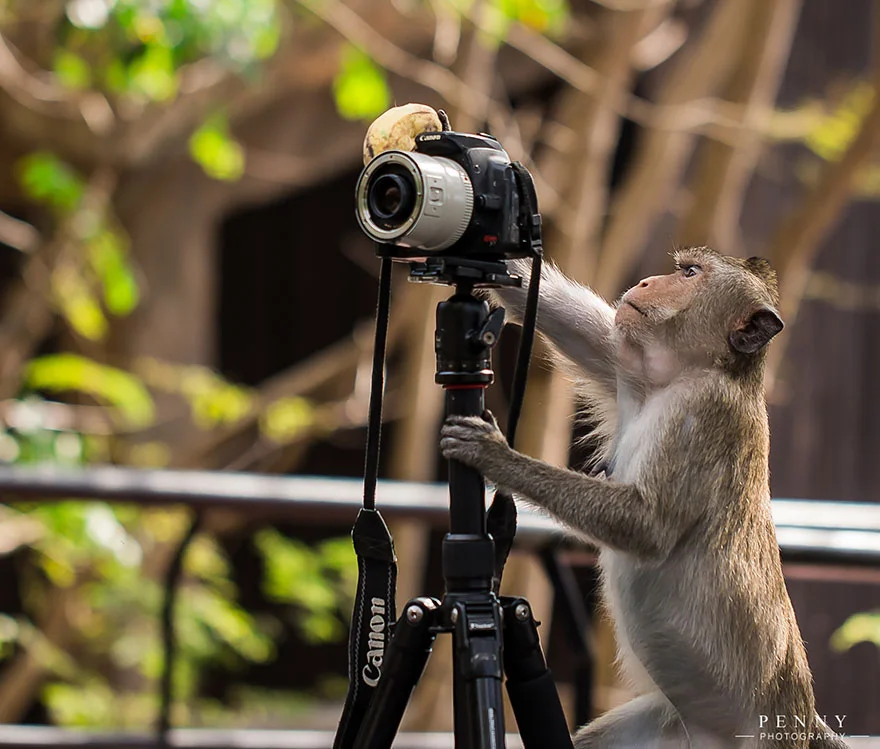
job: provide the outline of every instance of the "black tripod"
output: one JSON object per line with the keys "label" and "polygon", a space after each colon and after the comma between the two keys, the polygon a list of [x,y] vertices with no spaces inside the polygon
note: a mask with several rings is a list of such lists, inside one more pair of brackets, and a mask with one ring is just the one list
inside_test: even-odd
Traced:
{"label": "black tripod", "polygon": [[[573,747],[553,680],[542,653],[531,608],[524,598],[499,598],[493,591],[496,562],[495,544],[486,524],[484,479],[479,472],[454,460],[449,465],[450,508],[449,529],[442,546],[442,568],[447,590],[442,600],[419,597],[408,602],[380,659],[381,676],[351,745],[357,749],[387,749],[392,743],[413,690],[424,669],[437,633],[447,632],[453,634],[453,694],[456,749],[502,749],[505,732],[501,687],[502,675],[507,677],[506,685],[525,749]],[[455,285],[455,295],[438,305],[435,344],[437,360],[436,382],[444,388],[447,415],[481,415],[484,411],[484,390],[494,379],[490,356],[503,324],[503,309],[490,313],[487,303],[471,294],[475,285],[492,285],[508,279],[504,263],[457,262],[450,259],[412,269],[416,280]],[[380,541],[375,535],[373,546],[378,548]]]}

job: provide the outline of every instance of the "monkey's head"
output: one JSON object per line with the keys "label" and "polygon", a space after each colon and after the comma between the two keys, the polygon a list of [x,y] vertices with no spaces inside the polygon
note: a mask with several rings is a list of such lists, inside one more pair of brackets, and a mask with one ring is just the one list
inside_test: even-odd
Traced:
{"label": "monkey's head", "polygon": [[756,257],[745,259],[723,256],[708,247],[681,249],[674,254],[675,270],[671,274],[645,278],[623,295],[616,310],[615,333],[621,363],[626,370],[654,385],[665,385],[684,370],[710,367],[721,368],[735,375],[762,372],[768,343],[784,326],[777,311],[778,293],[775,273],[767,261]]}

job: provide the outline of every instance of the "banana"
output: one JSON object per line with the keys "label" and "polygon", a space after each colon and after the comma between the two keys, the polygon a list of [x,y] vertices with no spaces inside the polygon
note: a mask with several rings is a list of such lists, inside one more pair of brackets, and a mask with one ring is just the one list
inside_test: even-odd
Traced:
{"label": "banana", "polygon": [[412,151],[415,147],[415,137],[422,132],[437,132],[443,129],[438,113],[432,108],[424,104],[410,103],[387,110],[369,126],[364,140],[363,155],[365,165],[377,155],[388,150]]}

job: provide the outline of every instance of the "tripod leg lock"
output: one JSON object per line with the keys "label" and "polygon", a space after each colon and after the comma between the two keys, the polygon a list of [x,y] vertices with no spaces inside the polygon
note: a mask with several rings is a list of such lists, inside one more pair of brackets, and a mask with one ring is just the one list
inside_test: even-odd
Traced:
{"label": "tripod leg lock", "polygon": [[543,674],[547,669],[537,630],[539,623],[534,619],[529,601],[521,597],[503,597],[502,602],[504,621],[505,663],[505,672],[511,681],[529,681]]}
{"label": "tripod leg lock", "polygon": [[525,749],[566,748],[572,747],[572,742],[552,675],[546,664],[537,631],[538,624],[533,617],[531,607],[526,599],[519,597],[503,597],[502,602],[504,625],[504,669],[507,676],[506,686]]}

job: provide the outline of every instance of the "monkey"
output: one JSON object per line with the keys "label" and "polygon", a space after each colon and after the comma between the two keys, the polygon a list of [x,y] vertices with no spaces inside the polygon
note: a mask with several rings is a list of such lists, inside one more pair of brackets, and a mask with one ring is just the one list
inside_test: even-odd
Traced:
{"label": "monkey", "polygon": [[[674,272],[642,279],[613,305],[547,263],[541,276],[539,331],[586,383],[584,390],[596,422],[604,477],[553,466],[509,448],[490,412],[480,416],[448,416],[441,430],[442,455],[476,468],[491,482],[546,511],[599,549],[603,599],[615,629],[619,667],[637,697],[585,725],[573,736],[576,749],[605,748],[724,749],[728,747],[837,748],[846,746],[815,712],[811,672],[783,575],[771,510],[769,484],[769,428],[763,381],[768,343],[782,330],[775,273],[766,259],[726,257],[705,246],[676,251]],[[521,319],[528,280],[528,261],[510,261],[523,278],[523,288],[494,290],[492,297]]]}

